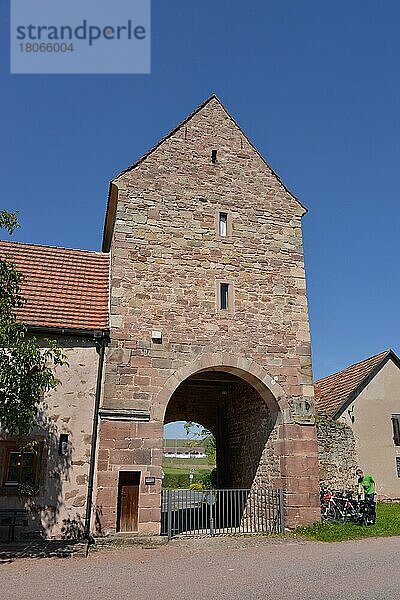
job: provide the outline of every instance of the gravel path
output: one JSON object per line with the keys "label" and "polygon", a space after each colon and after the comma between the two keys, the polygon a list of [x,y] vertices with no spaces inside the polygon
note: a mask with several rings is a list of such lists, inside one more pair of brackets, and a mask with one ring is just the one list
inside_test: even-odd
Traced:
{"label": "gravel path", "polygon": [[41,599],[90,600],[128,599],[159,600],[251,600],[322,600],[395,600],[400,598],[400,538],[380,538],[328,544],[289,539],[277,540],[216,538],[179,541],[151,550],[136,548],[110,549],[91,554],[89,558],[28,560],[21,560],[0,566],[1,595],[5,598],[23,600]]}

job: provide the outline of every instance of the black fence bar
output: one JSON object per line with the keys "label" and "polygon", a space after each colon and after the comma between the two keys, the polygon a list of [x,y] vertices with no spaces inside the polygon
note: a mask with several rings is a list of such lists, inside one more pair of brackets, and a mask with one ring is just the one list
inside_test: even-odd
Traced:
{"label": "black fence bar", "polygon": [[177,535],[193,536],[204,535],[279,533],[284,531],[284,495],[282,489],[257,488],[247,489],[189,490],[162,490],[161,519],[161,535],[167,535],[169,539]]}

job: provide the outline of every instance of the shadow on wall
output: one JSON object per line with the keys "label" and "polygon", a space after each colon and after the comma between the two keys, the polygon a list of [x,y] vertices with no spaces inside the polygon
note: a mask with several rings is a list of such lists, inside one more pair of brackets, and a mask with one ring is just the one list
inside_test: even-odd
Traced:
{"label": "shadow on wall", "polygon": [[[73,517],[70,512],[60,521],[60,513],[65,501],[69,499],[68,492],[63,492],[63,487],[70,482],[73,451],[71,431],[64,422],[60,432],[55,421],[47,416],[44,409],[39,416],[39,424],[30,437],[35,443],[32,449],[35,455],[35,461],[34,478],[29,481],[28,476],[25,482],[17,486],[8,485],[0,487],[0,541],[10,541],[11,536],[17,540],[55,537],[70,540],[82,538],[84,529],[84,523],[78,511]],[[60,433],[68,436],[68,442],[61,448]],[[18,511],[15,516],[15,531],[11,531],[10,527],[13,517],[12,510]],[[4,437],[1,443],[8,444],[12,442]]]}

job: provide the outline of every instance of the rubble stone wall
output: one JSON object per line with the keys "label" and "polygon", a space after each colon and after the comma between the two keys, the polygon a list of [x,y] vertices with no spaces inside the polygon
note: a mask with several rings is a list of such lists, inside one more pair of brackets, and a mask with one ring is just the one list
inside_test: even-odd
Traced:
{"label": "rubble stone wall", "polygon": [[320,485],[323,487],[329,487],[335,489],[355,489],[356,483],[355,472],[358,466],[358,461],[356,449],[356,443],[352,429],[347,424],[331,419],[318,416],[317,423],[318,453],[319,459],[319,471]]}
{"label": "rubble stone wall", "polygon": [[[41,408],[40,425],[32,432],[32,437],[38,441],[37,492],[30,496],[23,497],[18,494],[16,487],[3,485],[5,477],[5,464],[4,460],[6,448],[12,441],[5,436],[0,437],[0,508],[5,509],[11,508],[24,509],[26,513],[25,525],[17,528],[17,535],[22,538],[34,535],[42,537],[70,538],[79,537],[83,531],[86,506],[88,477],[90,457],[92,424],[97,374],[98,356],[93,341],[85,338],[69,336],[57,339],[67,355],[68,366],[58,367],[55,374],[61,381],[60,386],[46,394]],[[65,455],[59,455],[59,446],[60,434],[68,434],[68,449]],[[6,524],[0,522],[0,536],[7,536],[8,528]]]}

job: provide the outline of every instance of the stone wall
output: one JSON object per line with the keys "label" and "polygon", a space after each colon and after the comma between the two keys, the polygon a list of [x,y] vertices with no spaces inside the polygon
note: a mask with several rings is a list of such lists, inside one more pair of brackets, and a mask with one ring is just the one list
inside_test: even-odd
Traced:
{"label": "stone wall", "polygon": [[[163,440],[163,428],[161,423],[134,422],[123,422],[102,420],[100,426],[100,434],[101,444],[98,455],[97,492],[95,508],[96,515],[95,532],[99,535],[117,530],[118,483],[120,471],[135,471],[140,473],[140,495],[139,516],[141,533],[159,533],[160,511],[161,471]],[[146,485],[145,477],[155,477],[155,485]]]}
{"label": "stone wall", "polygon": [[[24,508],[27,513],[26,526],[17,529],[18,536],[29,537],[33,535],[44,537],[70,538],[80,535],[83,530],[86,506],[88,474],[90,457],[92,423],[98,360],[97,353],[92,340],[76,337],[66,337],[58,340],[65,350],[69,365],[57,369],[56,373],[61,382],[57,389],[47,393],[41,408],[41,426],[34,430],[32,436],[39,444],[38,494],[27,498],[22,498],[17,495],[15,487],[0,485],[0,508]],[[67,455],[61,456],[58,451],[60,433],[68,434],[69,447]],[[5,451],[6,444],[11,442],[4,437],[0,442],[0,483],[4,482],[4,463],[1,458]],[[3,525],[0,529],[0,535],[7,535],[8,529]]]}
{"label": "stone wall", "polygon": [[[107,359],[104,404],[109,407],[133,407],[151,411],[152,419],[163,419],[165,406],[156,406],[153,401],[157,391],[174,371],[205,351],[233,353],[240,356],[248,356],[263,366],[284,388],[287,396],[313,396],[309,332],[301,228],[301,218],[305,211],[286,190],[256,152],[217,101],[213,100],[183,127],[172,135],[136,168],[121,175],[114,183],[118,188],[118,201],[111,251],[111,311],[112,345]],[[235,303],[233,312],[219,311],[216,305],[217,283],[226,279],[234,286]],[[232,237],[218,238],[215,225],[218,209],[231,212]],[[163,337],[162,345],[152,343],[151,334],[154,329],[161,330]],[[218,148],[217,164],[211,164],[211,151]]]}
{"label": "stone wall", "polygon": [[260,485],[273,486],[276,479],[280,476],[279,461],[279,456],[274,450],[274,444],[277,434],[277,411],[272,411],[263,400],[254,388],[243,382],[236,386],[232,399],[226,408],[227,447],[229,451],[229,476],[227,482],[227,487],[250,489],[253,485],[257,487]]}
{"label": "stone wall", "polygon": [[352,429],[344,423],[320,416],[317,420],[317,430],[319,461],[319,469],[320,485],[323,487],[328,487],[336,489],[351,489],[355,488],[356,482],[355,472],[358,466],[358,461],[355,440]]}

